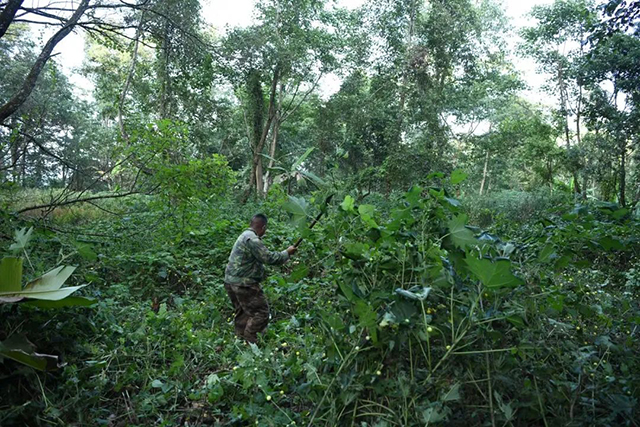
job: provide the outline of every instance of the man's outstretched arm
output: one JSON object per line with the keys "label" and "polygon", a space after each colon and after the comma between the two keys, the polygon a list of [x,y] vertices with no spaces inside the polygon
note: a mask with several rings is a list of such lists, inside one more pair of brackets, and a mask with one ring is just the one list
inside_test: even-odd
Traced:
{"label": "man's outstretched arm", "polygon": [[280,252],[274,251],[269,251],[264,243],[260,239],[256,238],[248,240],[247,244],[253,256],[264,264],[275,265],[283,264],[296,252],[297,248],[291,246],[285,250]]}

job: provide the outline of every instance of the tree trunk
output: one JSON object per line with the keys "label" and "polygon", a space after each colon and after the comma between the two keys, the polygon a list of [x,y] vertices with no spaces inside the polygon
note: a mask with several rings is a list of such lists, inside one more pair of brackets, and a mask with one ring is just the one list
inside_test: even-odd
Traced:
{"label": "tree trunk", "polygon": [[626,165],[625,167],[626,161],[626,139],[623,139],[620,144],[620,150],[621,154],[620,161],[620,174],[619,178],[620,182],[619,191],[619,202],[622,207],[626,206],[625,192],[626,188]]}
{"label": "tree trunk", "polygon": [[12,22],[18,10],[22,4],[24,0],[9,0],[0,14],[0,38],[2,38],[6,32],[8,28]]}
{"label": "tree trunk", "polygon": [[0,123],[3,123],[6,119],[17,111],[20,106],[24,103],[31,93],[36,84],[40,73],[48,61],[55,46],[71,32],[87,9],[89,5],[89,0],[83,0],[68,21],[48,40],[24,81],[21,87],[5,104],[0,107]]}
{"label": "tree trunk", "polygon": [[170,48],[169,33],[169,22],[165,21],[163,40],[162,39],[161,50],[162,59],[160,62],[160,70],[161,90],[159,102],[159,115],[161,119],[168,118],[169,114],[168,101],[170,88],[169,65],[169,52]]}
{"label": "tree trunk", "polygon": [[125,142],[129,143],[129,137],[126,131],[123,118],[123,114],[124,104],[133,75],[135,71],[139,46],[139,42],[141,35],[144,16],[144,11],[140,17],[140,22],[137,29],[131,61],[130,69],[120,96],[118,107],[118,123],[121,137]]}
{"label": "tree trunk", "polygon": [[[560,96],[560,106],[563,117],[563,121],[566,141],[567,146],[567,150],[571,150],[571,142],[569,130],[569,125],[568,96],[563,74],[563,70],[559,61],[558,64],[558,81]],[[572,175],[574,192],[579,194],[581,192],[577,174],[572,165],[570,165],[570,171]]]}
{"label": "tree trunk", "polygon": [[[275,116],[276,90],[278,86],[280,77],[280,72],[279,65],[275,67],[270,92],[267,120],[263,127],[259,138],[253,147],[253,151],[251,171],[249,182],[249,187],[243,197],[243,202],[247,201],[252,191],[255,191],[258,196],[262,187],[257,186],[258,183],[262,183],[262,173],[261,154],[274,118]],[[254,140],[255,138],[258,124],[255,119],[262,114],[257,109],[254,113]],[[260,178],[256,176],[258,172],[258,167],[260,167]],[[256,105],[255,108],[261,108],[261,105]],[[257,84],[262,84],[258,80]]]}
{"label": "tree trunk", "polygon": [[489,151],[487,149],[484,166],[483,175],[480,188],[479,195],[483,194],[485,184],[487,176],[488,166],[489,155]]}
{"label": "tree trunk", "polygon": [[408,39],[407,44],[407,57],[402,72],[402,84],[399,92],[400,92],[398,115],[398,129],[397,142],[401,141],[404,124],[404,113],[407,93],[408,73],[409,61],[412,59],[408,56],[412,54],[413,40],[415,29],[415,23],[419,1],[412,0],[410,4],[409,17]]}
{"label": "tree trunk", "polygon": [[12,173],[12,179],[13,183],[18,183],[19,175],[18,162],[20,158],[20,144],[18,141],[14,141],[14,142],[11,146],[11,163],[13,166],[11,173]]}
{"label": "tree trunk", "polygon": [[281,123],[281,115],[282,101],[284,89],[284,84],[281,84],[280,86],[278,98],[278,105],[276,109],[275,114],[273,125],[272,136],[272,142],[269,148],[269,158],[268,169],[265,175],[264,184],[264,195],[265,197],[269,189],[273,182],[273,175],[271,172],[271,168],[273,168],[275,161],[275,154],[277,146],[277,141],[280,127]]}

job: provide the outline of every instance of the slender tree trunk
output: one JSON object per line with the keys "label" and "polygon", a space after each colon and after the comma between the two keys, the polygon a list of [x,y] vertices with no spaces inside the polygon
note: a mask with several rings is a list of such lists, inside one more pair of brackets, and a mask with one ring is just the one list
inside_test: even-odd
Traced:
{"label": "slender tree trunk", "polygon": [[484,166],[483,175],[480,188],[479,195],[483,194],[485,184],[487,176],[488,167],[489,155],[489,151],[487,150],[485,158]]}
{"label": "slender tree trunk", "polygon": [[89,5],[89,0],[82,0],[78,7],[66,23],[48,40],[24,81],[21,87],[4,105],[0,106],[0,123],[2,123],[10,116],[15,113],[20,106],[24,103],[31,93],[37,82],[38,76],[48,61],[55,46],[71,32],[87,9]]}
{"label": "slender tree trunk", "polygon": [[159,102],[159,115],[162,120],[169,116],[169,108],[168,103],[170,87],[169,64],[169,52],[170,48],[169,33],[169,22],[165,20],[164,33],[161,48],[162,61],[160,61],[160,68],[161,90]]}
{"label": "slender tree trunk", "polygon": [[[279,65],[275,67],[270,92],[267,121],[262,128],[262,132],[259,139],[253,149],[252,164],[249,182],[249,187],[242,198],[245,203],[247,201],[252,191],[254,190],[258,196],[261,188],[258,183],[262,184],[262,173],[261,154],[274,118],[275,116],[276,91],[279,83],[280,75]],[[257,177],[258,167],[260,167],[260,178]],[[256,122],[254,122],[254,134],[257,129],[255,129]],[[260,106],[256,106],[258,109]]]}
{"label": "slender tree trunk", "polygon": [[12,180],[14,183],[18,183],[19,175],[18,162],[20,158],[20,145],[18,141],[14,141],[14,142],[11,146],[11,164],[13,165],[12,172]]}
{"label": "slender tree trunk", "polygon": [[256,193],[260,196],[264,196],[263,192],[264,186],[263,177],[264,179],[263,171],[262,156],[259,156],[257,165],[255,167],[256,181],[255,186],[256,184]]}
{"label": "slender tree trunk", "polygon": [[273,168],[275,161],[275,154],[277,146],[277,142],[279,133],[279,129],[281,124],[281,115],[282,101],[284,89],[284,84],[281,84],[280,86],[278,98],[278,105],[276,109],[273,125],[272,134],[272,142],[269,149],[269,158],[268,169],[265,175],[264,184],[264,195],[266,195],[269,189],[273,182],[273,175],[270,168]]}
{"label": "slender tree trunk", "polygon": [[625,196],[626,186],[626,138],[621,141],[620,146],[620,174],[619,179],[620,183],[619,188],[619,202],[622,207],[626,206],[626,200]]}
{"label": "slender tree trunk", "polygon": [[120,96],[118,107],[118,123],[121,137],[125,142],[129,143],[129,137],[126,131],[123,118],[123,110],[125,101],[131,81],[135,72],[136,65],[139,46],[139,41],[141,36],[143,20],[144,20],[144,12],[143,12],[137,29],[136,34],[129,72]]}
{"label": "slender tree trunk", "polygon": [[413,40],[415,29],[415,23],[419,1],[412,0],[410,4],[409,17],[408,39],[407,44],[407,55],[406,62],[404,65],[402,73],[402,85],[399,92],[400,92],[398,115],[398,133],[397,137],[398,143],[401,139],[404,126],[404,116],[407,91],[409,56],[412,52],[413,44]]}
{"label": "slender tree trunk", "polygon": [[[558,81],[560,96],[560,106],[563,117],[563,121],[567,150],[571,150],[571,140],[569,130],[569,121],[568,98],[565,80],[564,79],[562,65],[558,61]],[[579,194],[581,192],[577,174],[572,165],[570,165],[570,171],[572,175],[574,187],[574,192]]]}

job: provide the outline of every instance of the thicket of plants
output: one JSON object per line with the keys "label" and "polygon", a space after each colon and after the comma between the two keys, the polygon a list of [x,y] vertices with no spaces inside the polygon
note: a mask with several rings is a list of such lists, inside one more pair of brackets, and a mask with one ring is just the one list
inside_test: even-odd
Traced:
{"label": "thicket of plants", "polygon": [[[634,425],[637,418],[638,380],[639,269],[638,217],[614,204],[593,203],[539,211],[525,225],[504,219],[483,230],[468,225],[462,202],[450,196],[465,175],[456,172],[449,179],[436,174],[427,186],[416,186],[375,206],[341,191],[329,206],[324,206],[325,193],[316,193],[310,202],[276,192],[263,205],[223,206],[216,212],[197,210],[197,226],[186,232],[179,221],[162,219],[157,212],[140,210],[124,222],[112,221],[106,216],[79,224],[79,235],[36,230],[26,249],[30,263],[25,276],[33,277],[62,261],[78,265],[68,284],[90,284],[77,293],[97,299],[94,306],[48,309],[16,304],[1,304],[4,333],[26,335],[39,352],[60,354],[60,369],[43,374],[6,359],[2,366],[3,424],[202,425],[291,425],[420,425],[442,423],[449,425]],[[271,305],[272,321],[259,346],[249,346],[233,337],[232,309],[222,286],[223,268],[235,237],[246,227],[246,220],[255,210],[273,211],[267,243],[281,248],[299,236],[306,237],[298,257],[283,269],[272,272],[264,287]],[[305,231],[309,218],[325,208],[326,216],[312,232]],[[2,230],[6,236],[25,223],[9,217]],[[130,203],[147,206],[152,201],[141,199]]]}

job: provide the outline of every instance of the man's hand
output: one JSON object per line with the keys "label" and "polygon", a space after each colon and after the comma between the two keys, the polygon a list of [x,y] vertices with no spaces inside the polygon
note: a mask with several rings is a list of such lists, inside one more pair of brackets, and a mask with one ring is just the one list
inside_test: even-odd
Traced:
{"label": "man's hand", "polygon": [[289,246],[286,250],[288,252],[289,256],[293,255],[297,251],[297,247],[293,246]]}

